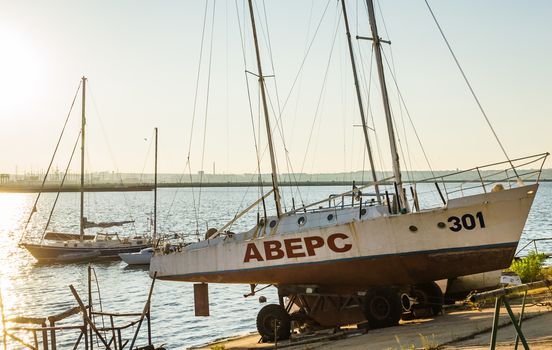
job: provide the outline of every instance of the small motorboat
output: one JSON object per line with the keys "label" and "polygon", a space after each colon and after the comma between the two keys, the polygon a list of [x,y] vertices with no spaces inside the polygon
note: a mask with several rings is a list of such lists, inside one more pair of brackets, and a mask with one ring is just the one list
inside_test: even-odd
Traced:
{"label": "small motorboat", "polygon": [[149,265],[151,257],[153,256],[154,250],[151,246],[143,249],[138,252],[130,253],[120,253],[119,256],[123,261],[129,265]]}

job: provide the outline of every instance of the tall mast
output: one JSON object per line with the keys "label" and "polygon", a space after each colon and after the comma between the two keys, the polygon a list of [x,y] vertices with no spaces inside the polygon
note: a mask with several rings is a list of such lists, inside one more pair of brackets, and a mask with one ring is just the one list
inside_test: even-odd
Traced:
{"label": "tall mast", "polygon": [[385,113],[392,160],[393,171],[399,197],[403,207],[406,207],[407,203],[403,192],[399,160],[396,143],[392,118],[390,109],[388,93],[385,80],[381,49],[381,41],[378,33],[374,10],[373,0],[366,0],[368,11],[372,36],[372,40],[375,53],[380,85],[381,89],[384,109]]}
{"label": "tall mast", "polygon": [[261,59],[257,36],[252,0],[248,0],[253,36],[254,40],[260,87],[267,135],[272,171],[272,182],[274,193],[274,197],[276,205],[277,216],[280,217],[282,212],[281,208],[279,188],[278,187],[276,163],[273,143],[268,110],[264,80],[262,69]]}
{"label": "tall mast", "polygon": [[158,145],[158,129],[157,127],[153,130],[155,130],[155,150],[154,171],[154,205],[153,226],[153,240],[155,241],[157,234],[157,177],[158,171],[157,173]]}
{"label": "tall mast", "polygon": [[86,84],[87,78],[83,76],[82,79],[82,105],[81,128],[81,166],[80,189],[80,240],[82,241],[84,238],[84,190],[85,152],[85,132],[86,120],[85,116],[86,88]]}
{"label": "tall mast", "polygon": [[372,152],[371,147],[369,140],[368,131],[366,120],[364,112],[364,106],[361,93],[353,50],[350,32],[348,19],[346,9],[345,0],[341,0],[346,31],[347,40],[351,62],[356,92],[360,113],[365,142],[369,159],[371,170],[373,180],[378,203],[381,203],[379,188],[376,175]]}

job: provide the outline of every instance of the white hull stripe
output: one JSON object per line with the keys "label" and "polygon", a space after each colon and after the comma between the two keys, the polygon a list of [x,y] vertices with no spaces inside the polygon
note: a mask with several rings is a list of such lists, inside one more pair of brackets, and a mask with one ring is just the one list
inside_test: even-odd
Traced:
{"label": "white hull stripe", "polygon": [[365,260],[372,260],[390,257],[423,255],[439,253],[460,252],[464,251],[467,252],[497,248],[515,248],[519,242],[510,242],[504,243],[466,247],[459,247],[420,251],[415,251],[399,253],[385,254],[365,256],[337,259],[321,261],[296,263],[248,268],[244,268],[227,270],[191,273],[187,274],[165,275],[158,278],[163,279],[169,279],[177,277],[189,277],[201,275],[221,274],[260,270],[275,269],[311,265],[323,265],[332,264],[338,262],[345,262]]}

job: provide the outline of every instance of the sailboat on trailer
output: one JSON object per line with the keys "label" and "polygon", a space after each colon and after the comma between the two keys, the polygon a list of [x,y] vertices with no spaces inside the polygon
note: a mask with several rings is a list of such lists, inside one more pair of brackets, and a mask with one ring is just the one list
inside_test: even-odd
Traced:
{"label": "sailboat on trailer", "polygon": [[[104,228],[120,226],[135,222],[130,220],[114,222],[91,222],[84,215],[84,210],[85,142],[86,116],[86,77],[82,77],[81,81],[82,87],[82,110],[80,139],[81,143],[80,202],[80,221],[78,234],[70,233],[44,232],[39,243],[23,242],[24,234],[21,239],[19,245],[29,251],[38,262],[45,263],[59,262],[63,263],[81,261],[87,261],[96,259],[119,258],[118,253],[136,252],[150,246],[150,240],[146,237],[137,236],[128,238],[120,238],[117,233],[109,233],[99,232],[94,235],[85,235],[85,228]],[[34,214],[37,202],[40,197],[40,192],[29,217],[28,223]],[[44,182],[48,174],[46,172]]]}
{"label": "sailboat on trailer", "polygon": [[[259,284],[271,284],[278,288],[281,304],[264,306],[257,318],[257,328],[265,340],[289,338],[291,318],[299,324],[303,321],[332,326],[368,321],[372,329],[397,324],[402,313],[414,304],[431,304],[430,297],[440,297],[433,281],[505,268],[510,265],[538,187],[540,170],[526,173],[532,184],[522,184],[523,173],[517,166],[544,163],[547,153],[469,169],[480,174],[481,184],[478,193],[448,199],[448,191],[438,184],[454,178],[454,174],[424,181],[436,185],[443,202],[442,207],[421,209],[414,190],[411,207],[402,180],[381,54],[381,40],[378,34],[372,0],[367,0],[373,47],[375,53],[393,166],[394,191],[379,192],[377,181],[366,187],[374,186],[377,194],[371,200],[361,193],[359,202],[335,204],[328,199],[286,212],[282,211],[266,94],[252,1],[248,0],[257,63],[260,91],[272,169],[272,190],[206,240],[190,244],[175,252],[156,251],[150,262],[150,275],[165,280],[207,283],[236,283],[251,284],[252,296]],[[248,232],[231,233],[228,228],[246,212],[265,200],[270,194],[275,199],[276,214],[259,220]],[[493,169],[504,165],[506,178],[484,179],[480,170]],[[332,198],[349,198],[363,191],[361,187]],[[511,184],[511,177],[516,184],[504,187],[500,182]],[[274,320],[280,325],[275,334]]]}

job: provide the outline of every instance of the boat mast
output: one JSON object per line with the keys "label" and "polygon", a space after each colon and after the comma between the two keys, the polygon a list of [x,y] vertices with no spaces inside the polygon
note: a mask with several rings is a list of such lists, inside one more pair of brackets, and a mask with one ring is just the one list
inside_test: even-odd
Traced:
{"label": "boat mast", "polygon": [[388,92],[387,90],[382,59],[381,46],[381,40],[378,34],[374,9],[373,0],[366,0],[367,5],[372,36],[371,40],[372,40],[374,48],[383,102],[388,132],[394,177],[397,187],[397,194],[399,197],[403,208],[407,207],[406,199],[403,191],[402,184],[399,160],[396,143],[392,118],[389,102]]}
{"label": "boat mast", "polygon": [[380,196],[379,187],[377,183],[377,179],[375,169],[372,152],[368,133],[368,129],[364,112],[364,106],[361,93],[353,50],[350,32],[348,19],[346,9],[345,0],[341,0],[342,6],[347,39],[353,74],[360,114],[364,136],[371,169],[372,177],[374,184],[378,204],[381,204],[381,200]]}
{"label": "boat mast", "polygon": [[85,112],[86,84],[87,78],[83,76],[82,79],[82,105],[81,128],[81,166],[80,189],[80,240],[82,241],[84,238],[84,184],[85,156],[85,127],[86,123]]}
{"label": "boat mast", "polygon": [[248,0],[250,16],[255,47],[259,81],[263,106],[264,116],[267,134],[272,171],[272,182],[276,206],[277,216],[280,217],[282,212],[280,201],[280,195],[278,185],[276,163],[272,135],[269,118],[268,107],[266,98],[266,94],[261,62],[260,52],[258,43],[256,27],[253,9],[252,0]]}
{"label": "boat mast", "polygon": [[157,177],[158,171],[157,173],[158,145],[158,129],[159,128],[155,127],[155,150],[154,171],[154,205],[153,226],[153,239],[154,243],[157,235]]}

